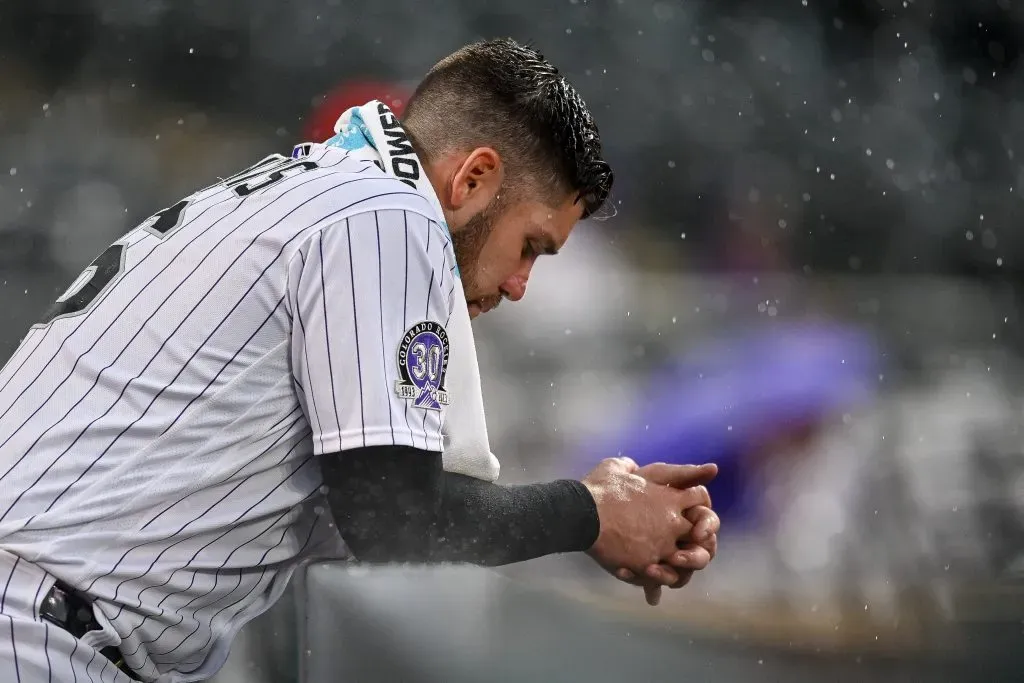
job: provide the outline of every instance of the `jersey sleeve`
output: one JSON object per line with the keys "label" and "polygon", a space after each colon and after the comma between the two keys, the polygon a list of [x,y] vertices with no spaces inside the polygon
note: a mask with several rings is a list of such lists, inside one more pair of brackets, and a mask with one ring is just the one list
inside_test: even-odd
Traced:
{"label": "jersey sleeve", "polygon": [[446,229],[420,214],[399,209],[361,213],[324,228],[305,241],[289,267],[288,298],[291,315],[291,357],[294,385],[312,430],[315,453],[322,454],[369,446],[402,445],[438,452],[443,448],[442,427],[449,402],[446,379],[450,348],[446,327],[450,319],[455,273],[454,255]]}

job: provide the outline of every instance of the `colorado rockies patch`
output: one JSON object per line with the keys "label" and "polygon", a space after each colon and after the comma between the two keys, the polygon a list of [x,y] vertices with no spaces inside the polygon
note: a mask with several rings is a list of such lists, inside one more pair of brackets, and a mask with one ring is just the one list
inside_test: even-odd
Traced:
{"label": "colorado rockies patch", "polygon": [[396,392],[401,399],[414,401],[412,406],[430,410],[440,410],[442,405],[448,405],[449,399],[445,386],[445,377],[449,356],[449,341],[447,333],[443,326],[433,321],[419,322],[407,330],[402,339],[398,352],[398,365],[401,378],[396,384]]}

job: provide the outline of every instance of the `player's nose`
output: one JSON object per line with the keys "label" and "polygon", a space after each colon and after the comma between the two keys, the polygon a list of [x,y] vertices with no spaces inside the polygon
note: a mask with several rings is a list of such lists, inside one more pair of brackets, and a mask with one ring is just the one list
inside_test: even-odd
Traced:
{"label": "player's nose", "polygon": [[522,299],[526,295],[527,282],[527,278],[517,275],[511,277],[505,282],[501,288],[502,294],[510,301],[516,302]]}

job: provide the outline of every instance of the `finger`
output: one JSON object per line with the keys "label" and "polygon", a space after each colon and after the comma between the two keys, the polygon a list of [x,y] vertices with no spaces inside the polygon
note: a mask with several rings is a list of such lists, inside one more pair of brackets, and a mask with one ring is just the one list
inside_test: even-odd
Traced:
{"label": "finger", "polygon": [[710,564],[712,557],[708,549],[695,545],[689,545],[674,553],[668,560],[668,564],[676,569],[687,570],[703,570]]}
{"label": "finger", "polygon": [[690,570],[679,571],[679,580],[675,583],[669,586],[670,589],[678,589],[686,586],[691,580],[695,572]]}
{"label": "finger", "polygon": [[679,580],[679,575],[670,565],[662,563],[663,564],[652,564],[646,567],[644,574],[647,579],[665,586],[669,586],[675,583]]}
{"label": "finger", "polygon": [[700,542],[695,542],[685,537],[681,537],[677,544],[677,548],[684,550],[690,547],[700,547],[707,551],[713,560],[717,554],[718,542],[717,534],[713,534]]}
{"label": "finger", "polygon": [[654,585],[645,584],[644,587],[645,598],[648,605],[652,606],[656,606],[660,603],[662,586],[656,584]]}
{"label": "finger", "polygon": [[684,515],[687,520],[692,523],[693,527],[691,534],[691,538],[694,542],[701,543],[708,539],[719,532],[721,525],[720,519],[716,513],[708,507],[702,506],[697,506],[684,511]]}
{"label": "finger", "polygon": [[693,529],[693,525],[688,519],[684,511],[669,510],[671,516],[670,520],[672,537],[678,539],[692,540]]}
{"label": "finger", "polygon": [[711,508],[711,499],[707,488],[701,485],[691,487],[675,491],[678,500],[677,504],[681,510],[686,510],[693,507],[700,506]]}
{"label": "finger", "polygon": [[664,463],[653,463],[638,469],[636,473],[651,482],[682,489],[709,483],[718,473],[717,465],[713,464],[695,465],[676,465]]}
{"label": "finger", "polygon": [[716,557],[717,553],[717,548],[718,544],[717,535],[712,535],[709,539],[702,544],[704,548],[708,551],[712,560]]}
{"label": "finger", "polygon": [[642,576],[640,577],[628,570],[620,570],[615,573],[616,578],[621,581],[628,584],[641,587],[651,582]]}

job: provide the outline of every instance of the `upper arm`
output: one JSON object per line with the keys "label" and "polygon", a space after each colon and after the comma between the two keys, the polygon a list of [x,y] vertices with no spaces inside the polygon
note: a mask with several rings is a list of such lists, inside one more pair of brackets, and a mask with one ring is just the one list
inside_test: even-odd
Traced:
{"label": "upper arm", "polygon": [[288,296],[292,313],[291,362],[302,403],[313,432],[315,452],[319,454],[369,446],[403,445],[430,451],[442,451],[442,426],[447,403],[444,378],[450,349],[445,328],[450,318],[455,259],[445,229],[416,212],[392,209],[357,214],[320,230],[305,242],[289,268]]}

